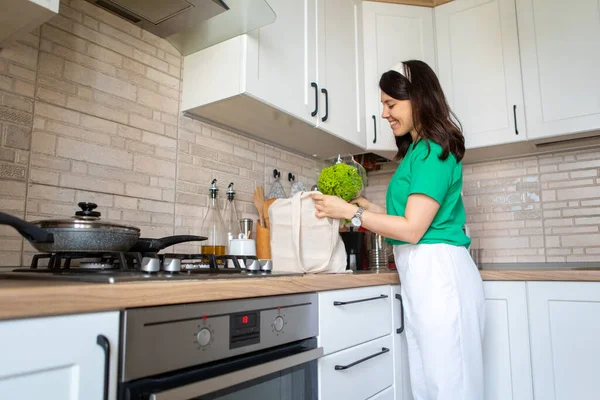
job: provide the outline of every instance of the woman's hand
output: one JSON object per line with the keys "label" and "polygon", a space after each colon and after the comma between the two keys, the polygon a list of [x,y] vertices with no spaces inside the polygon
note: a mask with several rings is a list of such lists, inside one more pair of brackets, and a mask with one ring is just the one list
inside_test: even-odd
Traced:
{"label": "woman's hand", "polygon": [[370,210],[370,209],[373,205],[371,202],[366,199],[362,197],[358,197],[350,201],[351,204],[354,204],[359,206],[368,211]]}
{"label": "woman's hand", "polygon": [[355,214],[358,208],[358,207],[345,201],[339,197],[319,194],[314,194],[310,197],[315,201],[316,215],[319,218],[346,219],[351,219]]}
{"label": "woman's hand", "polygon": [[351,204],[357,204],[358,206],[363,208],[364,210],[372,212],[381,214],[385,214],[386,212],[386,208],[375,204],[362,197],[358,197],[350,201]]}

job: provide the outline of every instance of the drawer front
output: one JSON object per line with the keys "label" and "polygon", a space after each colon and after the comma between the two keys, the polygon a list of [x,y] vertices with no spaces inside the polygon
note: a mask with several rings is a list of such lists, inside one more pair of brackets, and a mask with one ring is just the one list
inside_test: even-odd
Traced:
{"label": "drawer front", "polygon": [[319,334],[318,338],[319,346],[323,348],[326,355],[390,334],[392,322],[390,318],[391,310],[390,285],[323,292],[319,292]]}
{"label": "drawer front", "polygon": [[371,400],[395,400],[394,397],[394,387],[390,387],[370,398],[368,399]]}
{"label": "drawer front", "polygon": [[392,337],[388,336],[320,358],[318,365],[319,387],[319,400],[365,400],[393,385]]}

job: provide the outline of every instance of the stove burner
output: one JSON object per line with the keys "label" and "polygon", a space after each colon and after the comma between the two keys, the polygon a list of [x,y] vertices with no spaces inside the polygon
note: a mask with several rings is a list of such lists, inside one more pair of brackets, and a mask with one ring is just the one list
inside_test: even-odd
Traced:
{"label": "stove burner", "polygon": [[92,269],[96,270],[100,269],[104,270],[111,269],[116,269],[119,267],[114,264],[110,263],[105,263],[85,262],[80,262],[79,264],[79,268],[84,269]]}
{"label": "stove burner", "polygon": [[[118,282],[149,280],[215,279],[291,275],[302,275],[272,271],[272,261],[259,260],[254,256],[216,256],[209,254],[168,254],[121,252],[60,252],[48,254],[35,254],[30,267],[13,269],[11,277],[35,278],[40,279],[48,278],[55,279],[113,283]],[[48,267],[40,265],[40,260],[48,260]]]}
{"label": "stove burner", "polygon": [[68,269],[72,267],[72,261],[76,260],[80,260],[80,269],[82,263],[84,266],[90,263],[103,265],[110,268],[127,269],[133,268],[134,263],[141,264],[141,253],[109,252],[58,252],[56,253],[46,253],[34,255],[32,261],[30,269],[38,269],[39,265],[39,260],[44,259],[49,259],[48,264],[46,268],[50,270],[61,269]]}

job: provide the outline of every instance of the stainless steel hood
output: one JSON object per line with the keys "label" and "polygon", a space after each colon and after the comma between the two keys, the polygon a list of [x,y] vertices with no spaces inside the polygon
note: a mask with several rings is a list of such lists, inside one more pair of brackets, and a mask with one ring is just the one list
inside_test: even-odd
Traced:
{"label": "stainless steel hood", "polygon": [[166,39],[185,56],[274,22],[277,16],[265,0],[86,0],[158,36]]}

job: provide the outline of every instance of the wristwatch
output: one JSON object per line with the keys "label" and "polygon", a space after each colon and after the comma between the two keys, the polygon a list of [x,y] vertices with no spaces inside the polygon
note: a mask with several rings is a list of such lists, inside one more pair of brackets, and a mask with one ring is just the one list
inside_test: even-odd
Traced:
{"label": "wristwatch", "polygon": [[360,207],[359,207],[357,211],[353,217],[352,216],[351,223],[356,227],[360,227],[362,224],[362,215],[364,211],[364,208]]}

